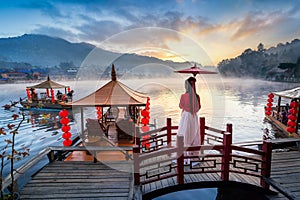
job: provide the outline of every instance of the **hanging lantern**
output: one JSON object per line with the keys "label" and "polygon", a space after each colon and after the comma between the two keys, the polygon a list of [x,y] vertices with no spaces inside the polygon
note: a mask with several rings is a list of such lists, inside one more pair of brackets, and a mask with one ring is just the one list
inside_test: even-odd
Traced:
{"label": "hanging lantern", "polygon": [[274,94],[271,93],[267,96],[269,97],[267,101],[268,101],[267,105],[265,109],[266,110],[265,114],[267,115],[271,115],[273,113],[270,111],[274,110],[272,108],[273,103],[272,105]]}
{"label": "hanging lantern", "polygon": [[26,92],[28,100],[31,99],[31,95],[30,90],[29,88],[26,88]]}
{"label": "hanging lantern", "polygon": [[295,127],[296,126],[296,122],[291,120],[288,120],[287,125],[291,127]]}
{"label": "hanging lantern", "polygon": [[293,133],[297,130],[295,128],[291,127],[287,127],[286,129],[289,133]]}
{"label": "hanging lantern", "polygon": [[68,94],[69,93],[70,93],[71,90],[69,86],[67,89]]}
{"label": "hanging lantern", "polygon": [[97,118],[100,119],[102,118],[102,110],[101,112],[102,108],[98,106],[96,107],[97,113]]}
{"label": "hanging lantern", "polygon": [[72,140],[70,139],[72,135],[69,131],[70,131],[71,128],[70,127],[68,124],[70,121],[68,117],[68,113],[69,114],[67,110],[64,109],[59,112],[59,116],[61,117],[60,123],[63,125],[61,129],[64,133],[62,135],[63,140],[64,138],[63,144],[64,146],[68,146],[72,145]]}
{"label": "hanging lantern", "polygon": [[150,129],[150,127],[146,125],[141,127],[142,132],[148,132]]}

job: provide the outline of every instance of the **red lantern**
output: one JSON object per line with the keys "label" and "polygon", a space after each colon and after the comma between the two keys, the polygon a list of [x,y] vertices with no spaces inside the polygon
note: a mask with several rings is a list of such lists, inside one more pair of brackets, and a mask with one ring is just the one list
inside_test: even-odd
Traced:
{"label": "red lantern", "polygon": [[73,135],[69,132],[66,132],[62,134],[62,138],[67,139],[68,139]]}
{"label": "red lantern", "polygon": [[62,118],[60,121],[61,124],[67,125],[70,121],[68,118]]}
{"label": "red lantern", "polygon": [[290,108],[297,108],[298,106],[298,102],[296,102],[294,101],[290,103]]}
{"label": "red lantern", "polygon": [[273,103],[273,99],[268,99],[267,101],[271,103],[272,101]]}
{"label": "red lantern", "polygon": [[293,115],[289,115],[288,118],[289,119],[293,121],[296,121],[297,119],[297,117]]}
{"label": "red lantern", "polygon": [[268,111],[272,111],[272,108],[271,107],[267,107],[266,110]]}
{"label": "red lantern", "polygon": [[142,137],[143,143],[142,141],[142,146],[147,149],[151,148],[150,147],[150,145],[149,138],[150,140],[150,135],[146,135]]}
{"label": "red lantern", "polygon": [[149,119],[147,118],[142,118],[141,122],[143,123],[141,124],[147,125],[149,123]]}
{"label": "red lantern", "polygon": [[268,111],[264,113],[267,115],[271,115],[271,113],[272,112]]}
{"label": "red lantern", "polygon": [[150,116],[148,115],[150,114],[148,110],[145,109],[141,111],[141,115],[144,117]]}
{"label": "red lantern", "polygon": [[72,144],[72,140],[68,139],[66,139],[63,141],[63,145],[66,146],[71,146]]}
{"label": "red lantern", "polygon": [[291,120],[289,120],[287,124],[287,125],[291,127],[295,127],[296,126],[296,122],[295,122]]}
{"label": "red lantern", "polygon": [[274,98],[274,94],[271,93],[267,96],[270,98]]}
{"label": "red lantern", "polygon": [[297,130],[295,128],[291,127],[287,127],[286,129],[289,133],[293,133]]}
{"label": "red lantern", "polygon": [[59,114],[60,117],[64,118],[68,117],[68,113],[69,114],[67,110],[64,109],[60,111]]}
{"label": "red lantern", "polygon": [[273,104],[269,102],[268,104],[267,102],[267,105],[268,107],[272,107]]}
{"label": "red lantern", "polygon": [[69,93],[70,93],[71,90],[69,86],[67,89],[68,94]]}
{"label": "red lantern", "polygon": [[63,125],[61,129],[63,132],[67,132],[71,130],[69,129],[71,129],[69,125]]}
{"label": "red lantern", "polygon": [[142,132],[148,132],[150,129],[150,127],[146,125],[141,127]]}
{"label": "red lantern", "polygon": [[289,110],[290,114],[295,115],[297,114],[297,110],[296,110],[293,108]]}

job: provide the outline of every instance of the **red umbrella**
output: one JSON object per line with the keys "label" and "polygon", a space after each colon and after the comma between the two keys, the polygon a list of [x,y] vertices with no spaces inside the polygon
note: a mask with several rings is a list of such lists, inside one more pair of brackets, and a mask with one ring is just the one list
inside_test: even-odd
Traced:
{"label": "red umbrella", "polygon": [[194,75],[195,76],[198,74],[217,74],[217,72],[209,71],[201,69],[195,65],[193,67],[186,69],[176,71],[174,72],[183,73],[190,73]]}

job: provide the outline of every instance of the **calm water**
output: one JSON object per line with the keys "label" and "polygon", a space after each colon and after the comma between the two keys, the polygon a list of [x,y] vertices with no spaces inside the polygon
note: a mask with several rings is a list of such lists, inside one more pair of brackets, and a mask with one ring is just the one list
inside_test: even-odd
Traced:
{"label": "calm water", "polygon": [[[227,123],[233,123],[233,142],[238,142],[256,140],[261,140],[264,128],[270,129],[272,138],[276,132],[270,124],[264,121],[264,107],[267,101],[267,95],[272,91],[278,91],[292,88],[298,86],[297,84],[283,83],[278,83],[255,80],[239,79],[221,79],[214,75],[204,78],[197,75],[197,91],[201,98],[202,107],[200,111],[199,115],[205,117],[207,125],[220,129],[225,129]],[[120,81],[132,88],[139,91],[148,93],[151,99],[150,114],[152,123],[155,118],[158,127],[164,126],[167,117],[172,118],[172,123],[178,125],[180,118],[180,111],[178,104],[180,96],[184,91],[184,80],[189,76],[178,76],[178,77],[167,79],[140,79],[134,80],[123,78]],[[35,111],[26,111],[26,121],[22,124],[16,139],[16,145],[19,147],[23,145],[30,148],[30,156],[20,161],[16,162],[16,168],[28,159],[35,155],[47,146],[62,146],[62,141],[58,113],[60,111],[45,111],[41,112]],[[1,95],[0,102],[1,106],[8,104],[10,100],[14,101],[26,96],[25,87],[34,84],[6,84],[0,86]],[[94,91],[105,84],[107,80],[99,81],[85,81],[59,82],[70,85],[75,91],[74,99],[78,99]],[[16,124],[17,121],[12,120],[12,114],[20,112],[18,108],[7,110],[0,108],[0,127],[6,127],[6,125],[12,123]],[[75,114],[74,119],[71,123],[71,132],[75,137],[80,129],[80,124]],[[84,116],[91,118],[96,118],[96,114],[95,110],[87,109]],[[1,135],[0,141],[4,141],[9,135],[5,136]],[[6,175],[9,166],[6,162],[5,173]],[[6,142],[1,142],[1,150]]]}

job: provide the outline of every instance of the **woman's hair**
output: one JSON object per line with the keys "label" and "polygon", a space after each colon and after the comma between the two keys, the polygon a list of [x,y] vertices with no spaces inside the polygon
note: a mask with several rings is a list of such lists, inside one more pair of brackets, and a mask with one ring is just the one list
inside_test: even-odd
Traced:
{"label": "woman's hair", "polygon": [[196,79],[194,77],[190,77],[185,81],[185,85],[186,93],[189,93],[190,108],[190,112],[192,113],[196,113],[194,112],[199,109],[199,107],[198,103],[199,97],[197,93],[196,92],[196,85],[195,87]]}

